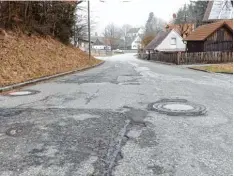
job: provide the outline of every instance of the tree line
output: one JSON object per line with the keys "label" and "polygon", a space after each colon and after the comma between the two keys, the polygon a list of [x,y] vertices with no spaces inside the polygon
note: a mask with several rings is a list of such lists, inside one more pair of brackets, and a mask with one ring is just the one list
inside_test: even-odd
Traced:
{"label": "tree line", "polygon": [[71,37],[74,35],[75,31],[81,30],[77,24],[77,17],[76,13],[79,9],[78,5],[82,1],[74,1],[70,2],[66,1],[0,1],[0,28],[19,31],[26,33],[29,35],[36,33],[43,35],[49,35],[58,38],[62,42],[66,44],[70,42]]}

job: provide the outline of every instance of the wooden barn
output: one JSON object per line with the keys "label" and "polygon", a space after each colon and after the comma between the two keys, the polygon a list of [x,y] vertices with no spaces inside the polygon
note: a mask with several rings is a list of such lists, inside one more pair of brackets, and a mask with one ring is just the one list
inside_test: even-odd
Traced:
{"label": "wooden barn", "polygon": [[187,37],[183,40],[187,42],[187,52],[197,52],[218,51],[233,51],[233,21],[231,20],[224,20],[213,23],[207,24],[208,25],[203,25],[197,28]]}

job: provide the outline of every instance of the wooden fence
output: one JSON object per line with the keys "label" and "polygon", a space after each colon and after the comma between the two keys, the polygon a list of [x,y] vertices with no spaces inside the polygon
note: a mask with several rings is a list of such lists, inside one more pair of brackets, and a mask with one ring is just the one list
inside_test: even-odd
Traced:
{"label": "wooden fence", "polygon": [[163,62],[167,62],[179,65],[182,64],[196,64],[200,63],[203,64],[222,63],[229,62],[233,62],[233,52],[228,51],[222,52],[218,51],[220,52],[199,52],[189,53],[185,52],[179,53],[164,53],[160,52],[156,53],[151,53],[149,58],[149,55],[145,53],[139,53],[139,55],[138,56],[143,59],[148,59]]}
{"label": "wooden fence", "polygon": [[113,55],[112,51],[108,50],[102,50],[92,49],[91,52],[92,55],[95,56],[109,56]]}

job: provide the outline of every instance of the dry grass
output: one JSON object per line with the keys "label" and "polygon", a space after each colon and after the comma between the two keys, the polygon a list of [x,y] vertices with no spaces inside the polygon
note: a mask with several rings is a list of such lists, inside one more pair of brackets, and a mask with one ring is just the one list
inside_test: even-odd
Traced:
{"label": "dry grass", "polygon": [[191,68],[193,68],[206,71],[210,72],[223,73],[233,73],[233,64],[231,63],[227,63],[229,64],[219,64],[215,65],[203,66],[196,66]]}
{"label": "dry grass", "polygon": [[34,36],[29,37],[24,35],[20,37],[17,37],[12,34],[11,33],[10,37],[3,41],[0,40],[0,87],[12,84],[21,82],[32,79],[64,72],[79,69],[86,68],[97,64],[101,62],[101,61],[94,58],[90,60],[88,59],[88,55],[79,49],[71,46],[67,46],[49,37],[45,38]]}

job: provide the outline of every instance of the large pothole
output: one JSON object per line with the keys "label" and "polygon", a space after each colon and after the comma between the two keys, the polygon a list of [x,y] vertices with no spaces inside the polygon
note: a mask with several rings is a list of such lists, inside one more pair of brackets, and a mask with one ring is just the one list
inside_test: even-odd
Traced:
{"label": "large pothole", "polygon": [[152,103],[149,106],[149,110],[151,110],[156,111],[160,113],[165,114],[172,116],[195,116],[204,115],[206,112],[206,108],[205,106],[190,102],[184,99],[162,99],[162,100]]}

